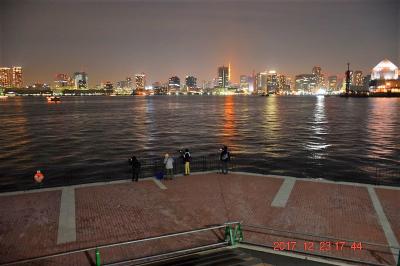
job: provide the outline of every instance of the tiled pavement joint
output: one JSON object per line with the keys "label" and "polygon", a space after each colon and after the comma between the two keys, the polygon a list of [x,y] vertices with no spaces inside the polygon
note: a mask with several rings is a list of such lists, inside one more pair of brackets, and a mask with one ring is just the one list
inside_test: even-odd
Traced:
{"label": "tiled pavement joint", "polygon": [[75,203],[75,187],[64,187],[62,191],[59,216],[58,229],[57,244],[72,242],[76,241]]}
{"label": "tiled pavement joint", "polygon": [[151,178],[152,180],[160,189],[165,190],[168,188],[161,182],[157,179],[155,178]]}
{"label": "tiled pavement joint", "polygon": [[393,247],[397,247],[397,249],[395,248],[391,248],[392,253],[394,257],[395,262],[397,263],[398,255],[400,251],[398,250],[399,244],[394,233],[386,216],[383,209],[379,199],[373,187],[368,187],[368,191],[375,210],[378,216],[380,225],[381,225],[389,245],[389,246]]}
{"label": "tiled pavement joint", "polygon": [[279,190],[275,196],[274,199],[271,204],[272,207],[285,207],[290,196],[292,190],[295,184],[296,180],[297,179],[291,178],[286,178],[282,184]]}

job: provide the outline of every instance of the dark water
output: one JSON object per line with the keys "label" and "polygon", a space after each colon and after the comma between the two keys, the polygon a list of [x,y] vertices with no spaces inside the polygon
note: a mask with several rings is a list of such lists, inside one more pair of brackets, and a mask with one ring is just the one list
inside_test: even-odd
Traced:
{"label": "dark water", "polygon": [[194,157],[217,152],[221,144],[228,145],[237,158],[253,170],[263,170],[270,173],[306,177],[328,177],[352,180],[359,173],[367,173],[367,178],[373,178],[377,168],[382,169],[398,168],[400,160],[400,98],[394,98],[285,97],[208,96],[100,97],[63,97],[61,104],[48,104],[43,97],[15,97],[0,101],[0,186],[10,188],[16,184],[31,183],[35,169],[41,169],[48,179],[73,178],[79,179],[102,177],[123,177],[128,175],[127,158],[134,154],[141,158],[161,158],[165,152],[173,153],[184,146],[190,148]]}

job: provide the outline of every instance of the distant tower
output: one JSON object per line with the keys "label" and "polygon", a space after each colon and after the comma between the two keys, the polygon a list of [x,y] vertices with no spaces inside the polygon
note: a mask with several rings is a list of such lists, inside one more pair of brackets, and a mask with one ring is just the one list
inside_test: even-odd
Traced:
{"label": "distant tower", "polygon": [[345,91],[347,95],[348,94],[350,93],[350,88],[351,76],[350,67],[349,69],[350,63],[347,63],[348,68],[346,72],[345,71],[346,83],[346,87]]}
{"label": "distant tower", "polygon": [[218,87],[223,88],[224,88],[228,87],[230,74],[229,71],[230,73],[229,68],[231,67],[229,67],[222,66],[218,68]]}

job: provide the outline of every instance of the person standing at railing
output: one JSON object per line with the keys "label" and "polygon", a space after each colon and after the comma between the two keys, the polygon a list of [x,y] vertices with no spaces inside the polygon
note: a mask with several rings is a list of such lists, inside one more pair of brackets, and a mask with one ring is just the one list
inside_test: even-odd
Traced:
{"label": "person standing at railing", "polygon": [[222,174],[228,174],[228,163],[230,160],[230,154],[228,150],[228,147],[224,145],[221,150],[222,150],[220,156],[221,166],[221,170]]}
{"label": "person standing at railing", "polygon": [[168,179],[172,180],[174,177],[173,171],[173,167],[174,159],[171,157],[170,157],[168,153],[166,153],[164,158],[164,162],[166,171],[166,178],[164,179]]}
{"label": "person standing at railing", "polygon": [[137,160],[136,156],[131,156],[133,157],[129,159],[129,162],[132,168],[132,181],[134,181],[138,182],[139,177],[141,168],[141,163]]}
{"label": "person standing at railing", "polygon": [[185,170],[185,175],[190,175],[190,166],[191,156],[188,149],[185,149],[185,152],[183,156],[184,160]]}

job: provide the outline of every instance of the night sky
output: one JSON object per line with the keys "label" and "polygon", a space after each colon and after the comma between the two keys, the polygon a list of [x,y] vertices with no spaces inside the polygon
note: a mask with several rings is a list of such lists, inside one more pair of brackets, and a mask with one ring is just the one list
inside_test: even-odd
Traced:
{"label": "night sky", "polygon": [[346,62],[350,62],[353,68],[367,72],[381,60],[385,58],[400,66],[400,0],[370,0],[270,1],[96,1],[84,0],[54,1],[34,0],[7,1],[0,0],[0,66],[23,65],[25,85],[36,81],[51,82],[56,73],[72,73],[76,71],[87,71],[90,86],[109,80],[114,82],[144,71],[150,82],[165,81],[172,75],[178,75],[183,79],[188,73],[197,76],[200,81],[215,78],[218,65],[231,63],[234,82],[239,80],[239,74],[251,74],[252,70],[259,71],[271,69],[291,75],[311,72],[312,65],[320,65],[326,74],[342,74],[346,67]]}

